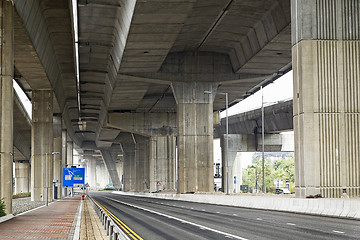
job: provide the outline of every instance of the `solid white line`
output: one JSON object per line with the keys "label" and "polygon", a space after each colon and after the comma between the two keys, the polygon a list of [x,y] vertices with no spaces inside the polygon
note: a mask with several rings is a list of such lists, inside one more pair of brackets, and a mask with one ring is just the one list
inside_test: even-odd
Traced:
{"label": "solid white line", "polygon": [[334,233],[338,233],[343,234],[346,232],[336,231],[338,230],[333,230]]}
{"label": "solid white line", "polygon": [[179,221],[182,223],[186,223],[190,225],[194,226],[220,234],[224,235],[224,236],[229,238],[230,237],[232,238],[244,240],[248,240],[249,239],[244,238],[234,235],[224,232],[207,227],[202,225],[191,222],[175,217],[158,212],[148,209],[131,204],[114,199],[106,197],[104,198],[106,198],[116,202],[135,208],[152,213],[178,221]]}
{"label": "solid white line", "polygon": [[288,225],[295,226],[297,224],[291,223],[285,223]]}

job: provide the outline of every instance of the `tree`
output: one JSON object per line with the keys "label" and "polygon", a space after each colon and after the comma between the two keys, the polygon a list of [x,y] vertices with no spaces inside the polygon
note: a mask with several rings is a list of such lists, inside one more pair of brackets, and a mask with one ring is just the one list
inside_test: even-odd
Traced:
{"label": "tree", "polygon": [[[294,187],[294,161],[293,154],[289,154],[285,159],[276,160],[272,163],[268,157],[272,155],[267,155],[265,159],[265,176],[267,192],[274,192],[275,190],[274,180],[283,180],[285,188],[285,181],[289,179],[290,185],[290,191],[294,192],[293,191]],[[257,185],[261,188],[263,182],[262,177],[262,159],[260,154],[253,159],[253,164],[248,167],[248,168],[243,170],[243,185],[249,185],[249,187],[255,189]]]}

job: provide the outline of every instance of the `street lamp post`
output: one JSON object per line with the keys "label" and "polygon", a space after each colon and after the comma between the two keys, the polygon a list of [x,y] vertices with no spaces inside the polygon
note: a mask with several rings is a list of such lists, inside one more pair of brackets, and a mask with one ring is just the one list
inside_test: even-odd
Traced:
{"label": "street lamp post", "polygon": [[265,132],[264,123],[264,99],[263,88],[261,85],[262,102],[261,106],[262,122],[262,164],[263,182],[263,193],[266,193],[266,189],[265,172],[265,165],[264,148],[264,130]]}
{"label": "street lamp post", "polygon": [[[228,126],[229,128],[228,119],[228,93],[221,93],[217,92],[217,94],[225,95],[226,103],[226,149],[225,153],[226,171],[226,195],[229,195],[229,178],[228,161],[228,146],[229,136],[228,138],[229,131]],[[212,94],[212,92],[210,91],[204,91],[205,94]]]}

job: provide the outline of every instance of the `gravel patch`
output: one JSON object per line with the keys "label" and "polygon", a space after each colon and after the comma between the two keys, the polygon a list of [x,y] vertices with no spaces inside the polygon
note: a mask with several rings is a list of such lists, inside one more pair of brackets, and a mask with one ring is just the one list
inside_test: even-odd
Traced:
{"label": "gravel patch", "polygon": [[31,198],[29,197],[25,198],[12,199],[12,207],[13,215],[17,215],[23,212],[45,205],[45,202],[41,202],[31,201]]}

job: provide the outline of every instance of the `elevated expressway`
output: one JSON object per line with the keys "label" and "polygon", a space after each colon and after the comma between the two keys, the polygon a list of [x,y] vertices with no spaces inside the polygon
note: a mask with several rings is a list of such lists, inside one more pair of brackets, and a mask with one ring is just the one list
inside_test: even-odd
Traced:
{"label": "elevated expressway", "polygon": [[[175,145],[178,152],[178,193],[212,191],[212,153],[213,125],[212,112],[224,109],[224,95],[215,93],[228,93],[230,102],[235,103],[282,75],[292,67],[292,49],[296,50],[293,59],[295,82],[294,114],[296,118],[295,131],[300,131],[297,148],[302,149],[307,153],[319,152],[315,161],[309,163],[306,156],[299,154],[297,196],[301,197],[321,192],[325,196],[337,197],[343,189],[338,186],[345,186],[351,196],[359,194],[357,178],[338,179],[338,173],[331,172],[320,181],[321,165],[329,151],[320,151],[323,141],[312,144],[305,139],[315,139],[304,130],[312,120],[301,121],[314,112],[339,113],[343,116],[358,118],[358,100],[352,90],[346,91],[347,103],[354,103],[343,108],[326,108],[327,104],[337,102],[337,94],[327,95],[329,87],[309,89],[310,73],[324,85],[323,75],[315,73],[332,72],[320,67],[324,58],[313,57],[303,43],[314,43],[318,40],[343,41],[349,53],[358,51],[359,2],[347,0],[340,6],[319,1],[309,2],[296,1],[291,8],[289,0],[261,0],[257,1],[231,0],[78,0],[74,7],[69,0],[16,0],[10,1],[2,0],[3,21],[2,50],[2,80],[14,78],[27,93],[33,104],[31,165],[32,171],[31,189],[33,200],[44,200],[45,158],[55,152],[59,152],[63,164],[72,164],[72,150],[74,146],[80,150],[80,154],[90,159],[103,158],[115,186],[121,183],[114,162],[123,153],[125,190],[150,191],[154,189],[158,178],[166,179],[166,188],[174,188]],[[354,89],[350,86],[358,86],[358,68],[353,68],[358,60],[357,55],[344,55],[342,59],[346,64],[330,64],[332,69],[342,68],[346,65],[353,69],[348,77],[353,85],[340,89]],[[7,143],[0,152],[7,153],[3,156],[1,180],[9,178],[11,146]],[[4,104],[11,98],[9,84],[2,88],[3,101],[2,116],[12,107]],[[11,114],[0,123],[3,130],[2,141],[11,135],[11,128],[7,128]],[[354,153],[351,147],[359,143],[358,135],[344,137],[350,139],[350,150],[342,150],[339,154]],[[344,176],[357,164],[359,159],[340,162],[346,165]],[[9,184],[2,184],[2,196],[10,195]],[[53,129],[53,122],[61,123],[61,134]],[[327,52],[323,52],[314,51],[323,57],[336,51],[332,48]],[[333,121],[321,126],[331,131],[330,125],[338,122]],[[349,132],[357,132],[355,125],[348,125]],[[308,176],[303,169],[310,167],[313,172]],[[328,141],[329,146],[334,146],[341,141]],[[321,129],[311,125],[316,130],[309,132],[322,133]],[[320,101],[316,100],[318,96],[330,96]],[[318,105],[309,104],[311,99],[322,104]],[[337,22],[327,21],[332,18],[343,19]],[[333,9],[324,15],[322,9]],[[78,13],[77,17],[72,15],[74,8]],[[53,172],[51,163],[47,171]],[[328,166],[333,166],[334,162],[327,162]],[[313,61],[317,64],[304,64]],[[311,108],[320,106],[320,110]]]}

